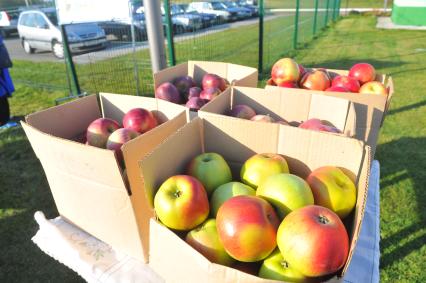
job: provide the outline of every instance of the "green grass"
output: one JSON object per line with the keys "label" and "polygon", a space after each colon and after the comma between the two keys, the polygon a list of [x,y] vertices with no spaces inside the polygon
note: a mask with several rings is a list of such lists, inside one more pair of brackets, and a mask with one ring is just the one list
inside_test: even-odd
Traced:
{"label": "green grass", "polygon": [[[378,71],[393,76],[396,88],[390,111],[382,129],[376,157],[381,163],[381,282],[426,282],[425,270],[426,246],[425,172],[426,164],[426,103],[423,83],[426,72],[426,33],[419,31],[405,31],[375,30],[375,17],[353,16],[342,20],[327,30],[316,40],[296,52],[296,60],[304,65],[346,69],[356,62],[367,61],[375,65]],[[79,278],[72,272],[41,252],[30,240],[37,228],[33,217],[34,211],[41,210],[49,217],[54,217],[57,213],[42,169],[21,128],[0,131],[0,236],[2,247],[0,258],[0,282],[74,282]],[[63,95],[63,91],[41,90],[18,84],[16,93],[10,101],[13,115],[20,116],[54,105],[52,100]],[[19,80],[36,76],[38,81],[65,84],[62,64],[16,62],[12,75]],[[180,43],[176,48],[183,58],[197,46],[198,50],[205,47],[207,51],[198,53],[199,57],[211,55],[219,59],[230,52],[224,49],[215,50],[193,38],[191,42]],[[247,39],[233,31],[228,31],[228,37],[240,36],[232,46],[239,49],[251,44],[250,26],[245,28]],[[253,47],[247,47],[241,52],[228,56],[226,60],[242,63],[250,61],[246,53]],[[105,71],[103,76],[96,79],[97,87],[105,87],[101,82],[123,78]],[[105,62],[104,70],[126,61],[118,58],[116,63]],[[82,66],[88,77],[96,65]],[[269,61],[275,60],[272,56],[280,56],[287,48],[272,54]],[[83,77],[82,84],[89,86],[94,81]],[[268,42],[272,46],[282,46],[272,34],[268,40],[275,39],[278,43]],[[41,69],[51,72],[49,76],[36,73]],[[209,35],[211,40],[219,40],[218,35]],[[150,75],[144,74],[148,82]]]}

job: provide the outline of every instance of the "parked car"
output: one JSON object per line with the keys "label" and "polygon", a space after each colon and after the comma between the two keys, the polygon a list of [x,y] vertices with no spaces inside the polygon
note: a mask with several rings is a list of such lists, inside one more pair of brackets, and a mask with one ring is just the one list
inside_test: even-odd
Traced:
{"label": "parked car", "polygon": [[258,16],[259,12],[258,7],[254,5],[248,4],[246,0],[240,0],[235,3],[241,7],[243,7],[249,9],[251,11],[252,17]]}
{"label": "parked car", "polygon": [[1,36],[5,38],[9,36],[10,34],[18,32],[17,31],[17,24],[19,15],[19,11],[0,11],[0,32]]}
{"label": "parked car", "polygon": [[252,16],[252,10],[245,7],[243,7],[239,5],[235,2],[231,1],[225,1],[221,2],[229,9],[232,9],[233,11],[237,11],[237,14],[239,19],[244,19],[248,18]]}
{"label": "parked car", "polygon": [[[58,22],[55,9],[51,8],[25,11],[20,14],[17,28],[22,45],[26,53],[33,53],[36,49],[41,50],[51,50],[56,57],[60,58],[64,58],[64,53],[61,33],[58,27]],[[71,53],[79,53],[85,51],[100,49],[106,47],[107,43],[105,33],[97,24],[91,23],[85,24],[75,24],[66,26],[67,37]]]}
{"label": "parked car", "polygon": [[[98,24],[104,31],[107,36],[113,36],[116,40],[123,41],[131,41],[132,30],[131,19],[125,21],[123,20],[114,20],[108,21],[98,22]],[[136,41],[143,41],[147,39],[147,34],[145,22],[145,18],[144,14],[134,13],[133,16],[133,22],[135,38]]]}
{"label": "parked car", "polygon": [[[170,11],[173,25],[175,33],[182,33],[186,31],[192,31],[196,30],[201,29],[203,24],[202,22],[202,18],[200,15],[192,13],[186,13],[184,9],[182,9],[179,5],[173,4],[171,5],[170,6]],[[164,11],[162,7],[162,11],[164,15]]]}
{"label": "parked car", "polygon": [[[196,11],[199,13],[204,13],[213,14],[217,16],[218,18],[218,22],[226,22],[230,20],[231,20],[231,14],[225,9],[218,9],[214,8],[212,2],[191,2],[188,7],[188,11]],[[216,7],[223,8],[222,4],[218,6]],[[235,18],[235,15],[232,16]]]}
{"label": "parked car", "polygon": [[192,10],[192,11],[188,9],[189,5],[190,4],[174,4],[178,6],[183,10],[184,10],[186,14],[195,14],[200,16],[202,21],[202,27],[204,28],[209,27],[217,23],[218,18],[215,14],[205,13],[200,13],[194,10]]}
{"label": "parked car", "polygon": [[214,1],[210,2],[212,6],[215,10],[224,11],[228,12],[230,15],[228,20],[231,21],[235,21],[243,19],[250,17],[250,14],[246,11],[240,8],[237,8],[229,7],[222,1]]}

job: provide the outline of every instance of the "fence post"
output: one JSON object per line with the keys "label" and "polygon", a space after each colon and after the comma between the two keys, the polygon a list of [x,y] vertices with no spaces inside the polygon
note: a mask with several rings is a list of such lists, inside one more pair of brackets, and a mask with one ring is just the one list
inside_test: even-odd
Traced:
{"label": "fence post", "polygon": [[[66,25],[60,24],[60,28],[61,32],[63,45],[64,55],[65,62],[71,73],[71,83],[76,92],[74,95],[78,95],[77,96],[81,94],[81,91],[76,71],[69,47],[68,38],[66,30]],[[71,87],[71,92],[73,92],[72,89]]]}
{"label": "fence post", "polygon": [[340,17],[340,12],[341,4],[341,0],[338,0],[337,15],[337,19],[341,18]]}
{"label": "fence post", "polygon": [[164,47],[164,41],[163,28],[161,14],[161,6],[160,1],[144,1],[145,12],[146,20],[147,33],[148,37],[149,48],[151,60],[152,70],[154,73],[165,68],[166,66],[166,57]]}
{"label": "fence post", "polygon": [[264,0],[259,0],[258,3],[259,25],[258,54],[258,66],[259,76],[261,77],[263,73],[263,50],[264,30]]}
{"label": "fence post", "polygon": [[294,26],[295,26],[293,37],[293,48],[296,49],[297,49],[298,33],[298,28],[299,16],[300,0],[296,0],[296,7],[295,22]]}
{"label": "fence post", "polygon": [[318,8],[318,4],[319,0],[315,0],[315,9],[314,14],[313,29],[313,35],[315,36],[317,28],[317,20]]}
{"label": "fence post", "polygon": [[325,26],[329,25],[328,24],[328,20],[329,8],[329,0],[327,0],[325,17]]}
{"label": "fence post", "polygon": [[337,12],[336,14],[337,10],[337,6],[338,0],[334,0],[333,13],[333,21],[336,21],[337,19]]}
{"label": "fence post", "polygon": [[173,66],[176,64],[175,51],[174,44],[173,31],[173,27],[170,10],[170,0],[165,0],[164,3],[164,9],[166,21],[166,27],[167,45],[169,57],[169,66]]}

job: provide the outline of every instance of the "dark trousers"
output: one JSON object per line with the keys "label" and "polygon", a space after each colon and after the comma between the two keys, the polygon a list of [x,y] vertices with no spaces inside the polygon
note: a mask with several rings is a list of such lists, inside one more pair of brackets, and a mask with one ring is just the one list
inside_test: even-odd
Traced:
{"label": "dark trousers", "polygon": [[0,126],[4,125],[5,124],[9,121],[10,117],[10,110],[7,96],[3,96],[1,97],[0,98]]}

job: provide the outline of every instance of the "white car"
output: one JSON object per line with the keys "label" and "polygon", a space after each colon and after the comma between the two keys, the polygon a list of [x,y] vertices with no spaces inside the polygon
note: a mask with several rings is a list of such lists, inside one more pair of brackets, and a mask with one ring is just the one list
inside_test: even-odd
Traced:
{"label": "white car", "polygon": [[[58,26],[58,22],[55,9],[43,9],[39,10],[31,10],[20,13],[17,28],[22,45],[26,53],[33,53],[35,49],[52,51],[55,56],[62,59],[64,56],[61,33]],[[108,42],[106,38],[104,30],[100,28],[97,24],[91,23],[79,24],[67,25],[66,28],[69,46],[71,53],[79,53],[85,51],[100,49],[106,47]]]}
{"label": "white car", "polygon": [[16,32],[17,30],[17,23],[19,12],[17,11],[0,11],[0,35],[5,38],[6,37],[10,34]]}
{"label": "white car", "polygon": [[229,12],[221,10],[218,10],[213,7],[212,3],[208,2],[193,2],[191,3],[190,3],[187,9],[187,12],[195,11],[199,13],[213,14],[216,15],[221,22],[229,21],[231,16]]}

